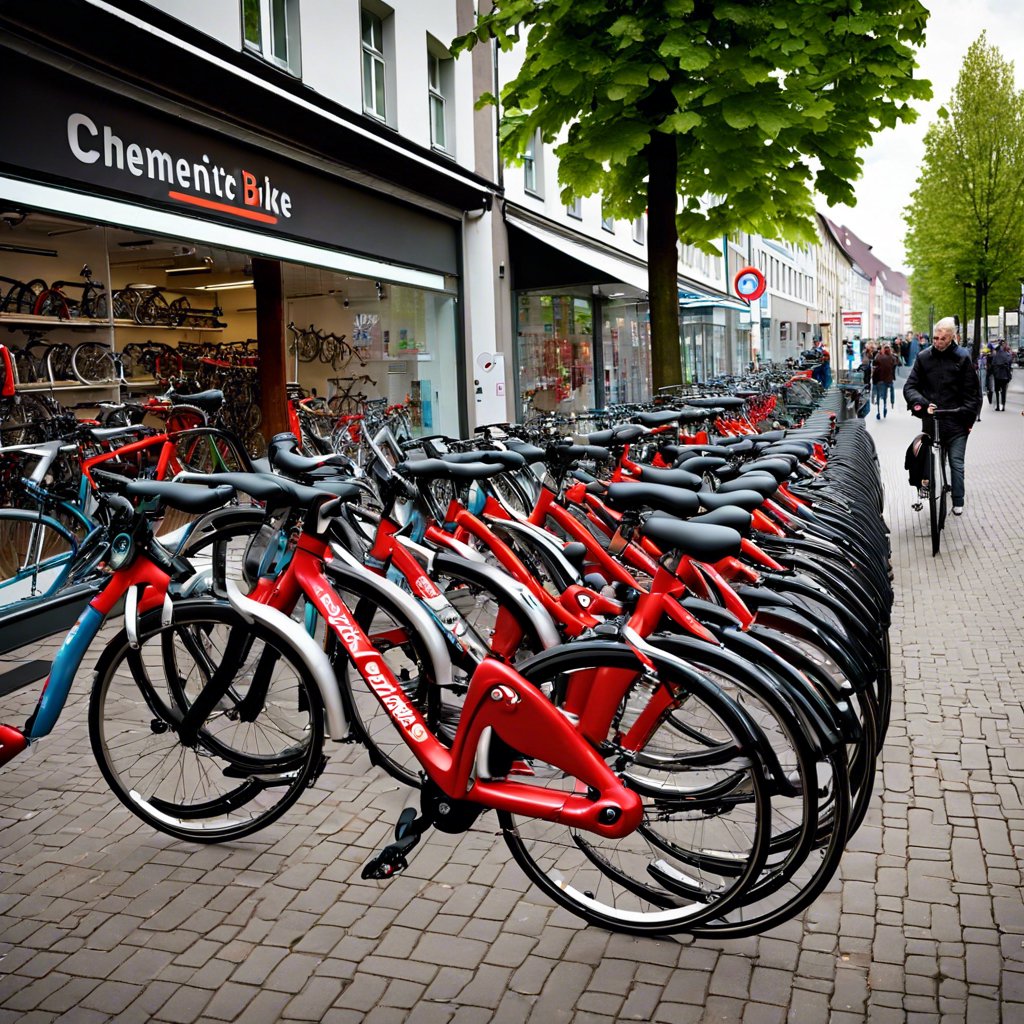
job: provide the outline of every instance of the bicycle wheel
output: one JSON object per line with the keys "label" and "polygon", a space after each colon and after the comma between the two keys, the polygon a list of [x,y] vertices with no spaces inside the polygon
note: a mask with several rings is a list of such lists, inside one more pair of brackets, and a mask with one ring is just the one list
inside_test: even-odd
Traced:
{"label": "bicycle wheel", "polygon": [[[160,831],[180,838],[209,844],[248,836],[279,818],[315,779],[322,767],[323,713],[316,685],[293,652],[260,624],[247,622],[228,605],[210,601],[181,601],[175,605],[173,623],[163,626],[158,612],[142,618],[136,649],[123,629],[106,645],[97,668],[89,705],[89,735],[101,772],[118,799],[138,817]],[[180,739],[192,706],[209,705],[191,739]]]}
{"label": "bicycle wheel", "polygon": [[33,315],[55,317],[62,319],[70,319],[70,312],[65,295],[57,288],[49,288],[36,295],[34,306],[32,311]]}
{"label": "bicycle wheel", "polygon": [[[940,520],[940,503],[944,504],[942,457],[941,448],[937,445],[933,444],[930,451],[928,496],[929,506],[929,516],[932,547],[932,556],[936,556],[940,548],[942,524]],[[944,521],[944,508],[941,516]]]}
{"label": "bicycle wheel", "polygon": [[306,330],[298,337],[298,357],[301,362],[311,362],[319,357],[321,342],[319,336],[312,330]]}
{"label": "bicycle wheel", "polygon": [[[620,839],[610,839],[563,825],[500,811],[499,820],[507,846],[528,877],[555,902],[594,925],[644,936],[684,932],[734,906],[758,876],[767,856],[771,827],[771,806],[763,764],[749,737],[757,734],[740,708],[706,682],[696,686],[698,674],[659,666],[659,679],[651,680],[632,651],[620,644],[584,642],[538,656],[520,667],[524,676],[558,702],[574,676],[584,680],[600,669],[613,666],[635,672],[635,680],[626,688],[607,739],[599,748],[625,785],[642,796],[645,819],[636,831]],[[578,791],[578,780],[566,777],[558,768],[532,757],[518,768],[530,784],[568,794]],[[655,696],[668,697],[664,716],[650,725],[641,749],[625,749],[619,742]],[[685,708],[688,726],[684,732],[667,721]]]}
{"label": "bicycle wheel", "polygon": [[75,348],[71,360],[71,367],[74,374],[83,385],[98,385],[112,382],[118,379],[116,363],[108,345],[98,342],[87,342]]}
{"label": "bicycle wheel", "polygon": [[78,543],[84,531],[63,514],[42,515],[31,509],[1,508],[0,513],[0,609],[19,601],[35,598],[55,590],[68,577],[78,550]]}
{"label": "bicycle wheel", "polygon": [[[452,735],[458,719],[464,687],[453,681],[443,690],[435,676],[433,663],[425,644],[402,611],[379,592],[350,579],[341,580],[334,576],[332,582],[336,592],[401,685],[405,701],[416,708],[439,738]],[[348,715],[355,731],[366,747],[372,763],[408,786],[420,786],[420,766],[389,715],[369,688],[333,632],[328,632],[325,641],[327,654],[334,667]],[[311,617],[306,624],[322,630],[323,626]]]}
{"label": "bicycle wheel", "polygon": [[5,401],[0,407],[0,446],[33,444],[46,440],[47,436],[46,422],[51,418],[49,410],[32,395],[21,394]]}
{"label": "bicycle wheel", "polygon": [[939,507],[938,511],[939,527],[940,534],[945,526],[951,489],[948,478],[948,449],[942,449],[941,457],[939,461],[940,471],[939,479],[941,483],[938,499]]}
{"label": "bicycle wheel", "polygon": [[23,285],[19,291],[14,307],[10,311],[25,315],[34,313],[38,299],[47,289],[46,282],[41,279],[33,279]]}

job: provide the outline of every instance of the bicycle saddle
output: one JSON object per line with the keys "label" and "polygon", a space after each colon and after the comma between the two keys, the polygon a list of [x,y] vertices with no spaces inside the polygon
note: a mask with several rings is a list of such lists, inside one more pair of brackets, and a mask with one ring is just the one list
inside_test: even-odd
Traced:
{"label": "bicycle saddle", "polygon": [[446,456],[442,458],[430,458],[399,463],[395,468],[401,475],[414,479],[432,480],[446,478],[459,482],[469,482],[490,477],[505,471],[505,467],[496,462],[489,463],[477,462],[463,463],[448,461]]}
{"label": "bicycle saddle", "polygon": [[172,389],[168,392],[166,397],[170,400],[172,406],[181,405],[190,405],[200,409],[208,414],[217,412],[224,403],[224,394],[222,390],[212,389],[192,394],[185,394],[177,392]]}
{"label": "bicycle saddle", "polygon": [[760,507],[765,500],[761,493],[752,489],[740,489],[731,491],[721,490],[713,492],[701,491],[697,495],[702,508],[712,511],[732,507],[743,509],[744,511],[751,512]]}
{"label": "bicycle saddle", "polygon": [[473,463],[496,464],[506,469],[519,469],[526,465],[526,458],[513,450],[485,449],[453,453],[447,453],[441,457],[446,461],[460,464]]}
{"label": "bicycle saddle", "polygon": [[610,429],[591,433],[586,435],[587,441],[592,445],[607,447],[619,446],[629,444],[643,436],[647,432],[646,428],[633,423],[628,424],[622,424]]}
{"label": "bicycle saddle", "polygon": [[661,410],[663,411],[642,412],[637,414],[632,417],[632,422],[648,428],[654,428],[680,422],[679,421],[680,414],[679,410]]}
{"label": "bicycle saddle", "polygon": [[673,469],[644,466],[640,466],[639,481],[646,483],[664,485],[694,491],[699,489],[702,485],[702,478],[698,475],[685,469]]}
{"label": "bicycle saddle", "polygon": [[721,408],[727,410],[739,408],[745,404],[745,399],[726,395],[688,399],[688,403],[693,406],[704,409],[717,408]]}
{"label": "bicycle saddle", "polygon": [[716,562],[723,558],[738,555],[741,549],[741,535],[734,529],[720,525],[677,521],[667,517],[651,517],[641,524],[640,532],[663,548],[675,550],[701,561]]}
{"label": "bicycle saddle", "polygon": [[744,538],[749,538],[752,528],[752,517],[750,512],[742,508],[733,505],[723,507],[706,512],[689,520],[690,524],[708,524],[727,527],[735,530]]}
{"label": "bicycle saddle", "polygon": [[711,414],[711,410],[707,407],[703,406],[697,407],[695,402],[691,402],[690,406],[683,409],[678,413],[677,418],[681,424],[693,424],[707,420]]}
{"label": "bicycle saddle", "polygon": [[338,471],[347,471],[351,465],[350,461],[343,456],[337,454],[314,456],[304,456],[298,452],[298,441],[294,434],[286,431],[273,436],[267,447],[267,455],[270,465],[281,474],[308,477],[320,471],[329,476],[336,476]]}
{"label": "bicycle saddle", "polygon": [[150,480],[133,480],[117,475],[94,470],[94,476],[98,478],[105,489],[130,499],[157,499],[160,504],[172,507],[180,511],[199,514],[211,511],[228,503],[235,495],[234,487],[224,484],[211,488],[207,486],[196,486],[188,483]]}
{"label": "bicycle saddle", "polygon": [[787,479],[795,469],[798,460],[793,456],[780,457],[776,458],[762,458],[741,466],[739,470],[740,478],[755,473],[768,473],[781,483]]}
{"label": "bicycle saddle", "polygon": [[700,506],[695,492],[658,484],[638,483],[616,483],[609,486],[604,499],[610,507],[619,511],[638,511],[649,509],[665,512],[675,517],[687,517],[695,514]]}
{"label": "bicycle saddle", "polygon": [[730,447],[722,445],[715,445],[711,444],[703,445],[666,445],[661,448],[661,453],[675,459],[677,466],[683,466],[686,461],[693,458],[711,456],[726,458],[732,458],[742,450],[739,446]]}
{"label": "bicycle saddle", "polygon": [[547,454],[545,449],[521,440],[509,438],[505,443],[508,449],[515,452],[524,458],[528,464],[532,464],[546,460]]}
{"label": "bicycle saddle", "polygon": [[778,489],[779,483],[774,476],[766,473],[751,473],[746,475],[738,477],[734,480],[721,484],[716,493],[721,494],[733,493],[746,490],[756,491],[764,498],[771,498]]}

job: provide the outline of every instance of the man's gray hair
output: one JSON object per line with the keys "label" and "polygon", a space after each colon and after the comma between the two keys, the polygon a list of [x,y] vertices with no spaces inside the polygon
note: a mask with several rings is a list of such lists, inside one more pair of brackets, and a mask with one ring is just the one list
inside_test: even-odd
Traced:
{"label": "man's gray hair", "polygon": [[952,317],[944,317],[934,323],[933,329],[933,333],[938,330],[950,330],[955,336],[958,330],[955,319]]}

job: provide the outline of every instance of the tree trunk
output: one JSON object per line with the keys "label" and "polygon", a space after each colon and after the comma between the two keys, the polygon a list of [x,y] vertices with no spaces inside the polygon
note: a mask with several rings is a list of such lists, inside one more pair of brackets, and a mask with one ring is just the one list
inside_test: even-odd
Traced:
{"label": "tree trunk", "polygon": [[651,327],[651,360],[654,390],[683,383],[680,350],[677,269],[677,160],[676,139],[670,135],[654,132],[647,147],[648,165],[648,283]]}

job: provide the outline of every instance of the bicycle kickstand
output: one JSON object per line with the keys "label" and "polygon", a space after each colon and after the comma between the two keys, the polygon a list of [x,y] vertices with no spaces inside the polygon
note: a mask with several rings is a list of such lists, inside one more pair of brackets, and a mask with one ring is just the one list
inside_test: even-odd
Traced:
{"label": "bicycle kickstand", "polygon": [[395,841],[382,849],[377,855],[364,866],[360,876],[365,880],[387,880],[408,866],[406,854],[418,844],[422,835],[433,823],[425,816],[418,816],[414,807],[408,807],[403,810],[395,827]]}

